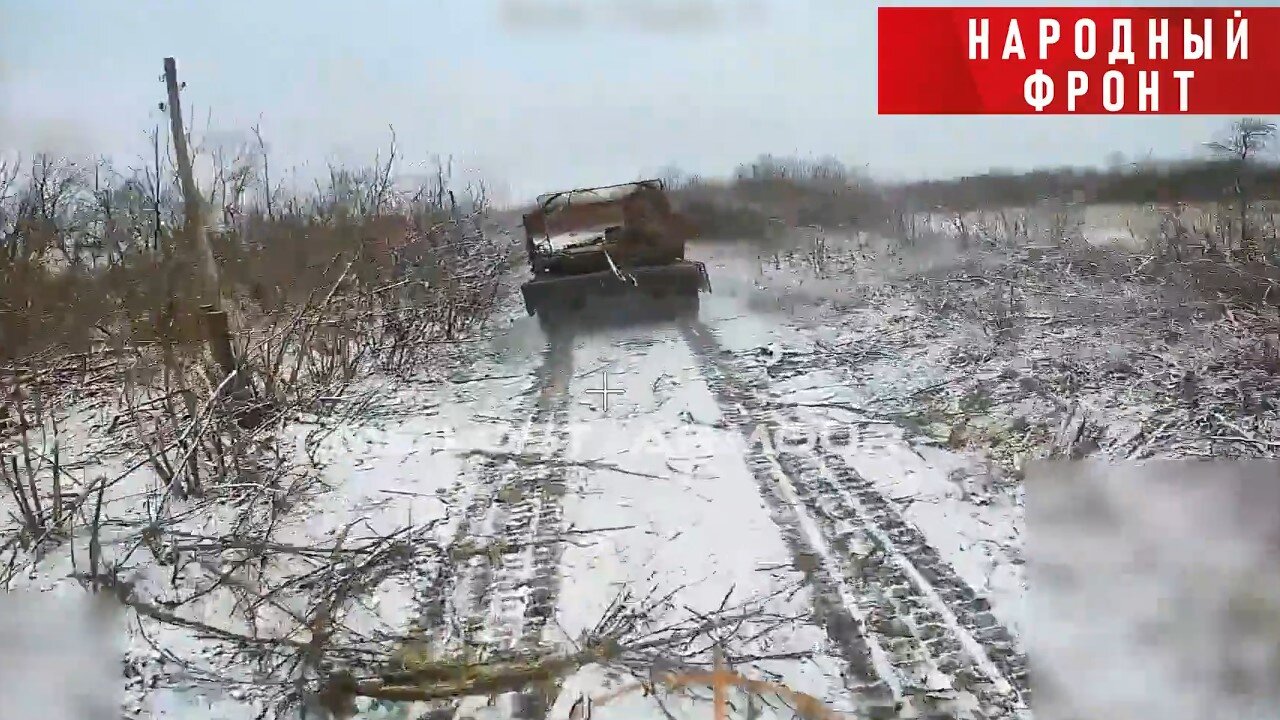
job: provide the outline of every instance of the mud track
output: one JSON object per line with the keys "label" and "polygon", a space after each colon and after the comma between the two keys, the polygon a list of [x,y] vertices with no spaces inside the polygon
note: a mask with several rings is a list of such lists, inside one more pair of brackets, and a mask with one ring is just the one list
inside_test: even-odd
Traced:
{"label": "mud track", "polygon": [[884,716],[896,706],[912,705],[926,718],[1014,718],[1026,715],[1030,697],[1025,658],[1015,649],[1013,639],[991,614],[986,601],[975,594],[882,495],[828,446],[796,452],[774,450],[771,440],[780,437],[780,428],[799,426],[796,416],[784,417],[762,405],[758,389],[745,382],[704,324],[691,322],[680,330],[701,364],[703,374],[726,420],[748,438],[747,462],[798,567],[806,572],[813,588],[815,615],[846,664],[846,688],[871,717]]}

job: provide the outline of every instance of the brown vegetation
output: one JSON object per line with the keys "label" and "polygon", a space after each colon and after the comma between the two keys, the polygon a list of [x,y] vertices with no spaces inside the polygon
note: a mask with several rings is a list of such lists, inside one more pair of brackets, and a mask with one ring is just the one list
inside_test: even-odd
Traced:
{"label": "brown vegetation", "polygon": [[[11,590],[43,564],[70,561],[70,578],[156,622],[259,651],[269,643],[299,655],[299,676],[312,673],[335,629],[318,631],[365,582],[305,584],[343,552],[372,565],[435,549],[416,526],[345,550],[294,548],[275,539],[289,515],[321,490],[316,469],[292,455],[284,431],[291,420],[357,410],[372,397],[352,388],[369,369],[406,376],[430,369],[444,359],[446,349],[482,328],[499,298],[509,250],[490,236],[484,187],[456,188],[444,165],[431,182],[408,188],[400,180],[396,145],[365,169],[332,168],[311,194],[287,192],[273,177],[265,143],[256,127],[257,146],[209,153],[214,173],[197,189],[182,181],[185,142],[166,143],[157,128],[149,167],[120,173],[111,164],[42,154],[0,163],[0,506],[15,521],[0,528],[0,589]],[[173,569],[172,594],[136,581],[148,566]],[[269,641],[256,630],[265,616],[283,613],[292,628]],[[197,622],[212,601],[238,609],[215,627]],[[66,421],[87,406],[114,419],[102,425]],[[219,518],[214,526],[189,521]]]}
{"label": "brown vegetation", "polygon": [[859,176],[834,159],[813,162],[765,155],[750,163],[740,165],[731,179],[723,180],[684,176],[669,170],[666,180],[674,195],[677,207],[698,225],[702,237],[713,240],[761,240],[773,238],[780,229],[820,225],[831,229],[875,226],[884,221],[887,205],[879,188],[868,179]]}
{"label": "brown vegetation", "polygon": [[[830,233],[869,232],[909,246],[932,240],[958,241],[960,247],[938,249],[955,253],[986,232],[1026,244],[1046,243],[1059,246],[1071,241],[1084,251],[1072,214],[1087,206],[1106,205],[1145,207],[1159,216],[1159,231],[1137,239],[1147,246],[1141,272],[1155,281],[1182,284],[1210,302],[1230,298],[1252,303],[1280,304],[1280,164],[1268,159],[1277,128],[1258,119],[1246,118],[1233,123],[1218,140],[1207,142],[1208,158],[1167,163],[1136,163],[1092,170],[1070,168],[1023,173],[997,172],[954,179],[891,185],[878,184],[833,159],[813,161],[765,156],[739,167],[730,180],[713,180],[667,171],[677,207],[696,221],[703,239],[778,241],[797,228],[811,227]],[[1030,214],[1058,217],[1058,229],[1035,238],[1015,221]],[[930,233],[925,227],[941,218],[951,226],[951,233]],[[993,217],[997,226],[985,227],[973,215]],[[1187,209],[1202,208],[1199,219]]]}

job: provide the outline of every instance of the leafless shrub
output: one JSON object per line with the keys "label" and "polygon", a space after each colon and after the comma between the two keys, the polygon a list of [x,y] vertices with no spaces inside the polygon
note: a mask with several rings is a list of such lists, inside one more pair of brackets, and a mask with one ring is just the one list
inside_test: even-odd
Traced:
{"label": "leafless shrub", "polygon": [[832,230],[879,226],[890,217],[887,203],[874,183],[858,174],[833,157],[814,161],[764,155],[751,162],[740,165],[731,179],[722,181],[682,176],[675,170],[667,170],[666,175],[677,179],[672,192],[677,207],[695,221],[703,238],[764,241],[771,240],[769,229],[773,218],[790,228],[821,226]]}
{"label": "leafless shrub", "polygon": [[[0,438],[10,437],[0,470],[0,507],[12,511],[14,524],[0,532],[0,588],[42,563],[41,549],[66,544],[76,576],[92,592],[108,591],[154,624],[183,628],[242,649],[246,667],[300,682],[321,678],[330,662],[356,666],[395,646],[393,639],[360,637],[337,629],[348,602],[437,549],[422,526],[312,552],[278,539],[292,521],[289,512],[323,491],[316,468],[282,445],[284,423],[302,413],[324,413],[357,395],[350,385],[370,369],[410,374],[433,367],[445,347],[480,329],[498,300],[508,251],[487,234],[488,199],[482,184],[459,190],[443,163],[432,179],[412,187],[402,183],[395,142],[366,169],[335,168],[310,194],[287,193],[272,175],[263,131],[255,127],[253,143],[211,148],[212,181],[204,190],[213,210],[210,235],[220,267],[221,297],[236,320],[221,338],[213,325],[195,254],[181,233],[185,212],[157,132],[149,166],[122,175],[109,166],[41,156],[24,165],[0,164]],[[71,477],[63,459],[87,449],[64,447],[44,400],[70,392],[93,396],[114,415],[100,433],[128,465],[110,476]],[[211,359],[211,348],[225,341],[233,350],[234,373]],[[140,579],[159,566],[173,573],[164,593]],[[226,623],[204,625],[211,607]]]}
{"label": "leafless shrub", "polygon": [[1235,218],[1224,230],[1222,237],[1238,237],[1240,249],[1246,260],[1259,260],[1263,254],[1260,234],[1254,231],[1250,217],[1256,193],[1252,164],[1274,139],[1276,134],[1276,125],[1257,118],[1243,118],[1233,123],[1221,139],[1206,144],[1210,150],[1226,158],[1235,172],[1231,190],[1235,207]]}
{"label": "leafless shrub", "polygon": [[[482,232],[486,201],[481,188],[461,203],[447,186],[402,189],[392,174],[398,158],[395,147],[370,170],[331,169],[329,184],[310,197],[284,201],[275,190],[262,194],[264,207],[254,204],[249,194],[262,183],[255,170],[269,167],[264,157],[216,155],[214,193],[220,220],[214,242],[224,268],[226,291],[238,299],[247,327],[235,328],[253,337],[276,325],[275,352],[289,329],[313,351],[325,345],[338,360],[357,325],[365,337],[379,329],[407,344],[414,329],[452,340],[486,312],[496,292],[496,276],[503,267],[504,255]],[[31,169],[20,193],[6,188],[22,179],[7,167],[0,218],[12,218],[0,240],[0,364],[56,348],[77,351],[111,345],[168,342],[179,352],[193,351],[203,339],[200,306],[210,300],[197,294],[193,257],[173,231],[182,210],[157,178],[170,172],[159,155],[158,165],[123,179],[99,168],[90,180],[72,164],[41,157]],[[85,263],[86,248],[109,248]],[[362,358],[346,355],[347,368]],[[317,311],[331,314],[318,325]],[[428,308],[409,301],[431,300]]]}
{"label": "leafless shrub", "polygon": [[42,552],[41,541],[55,539],[65,531],[69,512],[63,492],[64,475],[58,438],[58,421],[53,413],[47,411],[38,400],[33,404],[13,403],[17,428],[16,437],[10,452],[0,453],[0,482],[13,502],[20,528],[16,538],[17,545],[27,550]]}
{"label": "leafless shrub", "polygon": [[997,281],[990,285],[987,292],[987,307],[985,312],[986,326],[997,343],[1012,339],[1018,327],[1020,317],[1023,313],[1022,303],[1018,300],[1018,293],[1013,281]]}

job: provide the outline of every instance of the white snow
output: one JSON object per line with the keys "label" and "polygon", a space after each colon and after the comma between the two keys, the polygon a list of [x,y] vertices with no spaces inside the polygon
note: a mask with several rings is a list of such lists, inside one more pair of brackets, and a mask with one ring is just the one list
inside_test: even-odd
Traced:
{"label": "white snow", "polygon": [[[623,586],[679,590],[679,606],[664,622],[714,611],[729,597],[735,602],[772,596],[801,582],[741,456],[742,441],[733,430],[706,427],[719,419],[715,402],[695,372],[695,361],[673,330],[663,330],[640,353],[618,345],[643,339],[640,333],[617,333],[588,339],[576,348],[575,366],[580,369],[568,389],[578,400],[572,414],[581,425],[580,460],[612,461],[628,472],[653,475],[647,478],[607,469],[577,476],[578,490],[570,493],[565,515],[575,527],[629,527],[566,550],[562,568],[568,580],[560,598],[561,626],[570,638],[589,628]],[[839,677],[832,678],[833,660],[821,658],[815,663],[770,664],[791,687],[821,697],[837,697]],[[808,650],[823,642],[817,629],[800,626],[768,651]],[[601,717],[661,716],[652,703],[636,698],[598,710]],[[625,386],[625,395],[611,401],[606,415],[598,398],[583,391],[597,386],[605,369]],[[771,610],[787,614],[802,613],[810,598],[803,592],[770,603]]]}
{"label": "white snow", "polygon": [[[560,585],[546,639],[571,647],[624,588],[676,593],[660,622],[674,622],[714,611],[726,601],[767,600],[768,611],[801,617],[812,610],[814,600],[747,463],[743,436],[727,422],[694,353],[675,327],[623,329],[577,339],[565,388],[570,447],[563,460],[563,529],[582,533],[569,536],[559,560]],[[434,532],[442,544],[455,535],[472,500],[496,489],[480,485],[477,451],[525,452],[500,440],[527,421],[542,339],[522,319],[479,353],[464,382],[420,387],[371,378],[352,393],[381,391],[373,416],[344,422],[318,441],[311,439],[321,424],[295,424],[285,435],[297,459],[317,464],[329,489],[281,530],[279,543],[324,545],[354,520],[368,536],[441,519]],[[855,427],[852,443],[838,449],[839,458],[875,485],[972,588],[993,598],[996,615],[1017,634],[1021,626],[1020,505],[957,487],[949,478],[967,460],[942,450],[914,447],[897,428],[836,409],[795,408],[809,425]],[[886,366],[877,386],[853,386],[840,374],[813,368],[796,380],[769,381],[764,373],[785,367],[790,359],[828,347],[857,348],[856,328],[820,324],[803,306],[791,314],[761,311],[748,260],[713,257],[708,265],[716,292],[704,300],[703,319],[723,349],[742,359],[759,349],[756,379],[765,378],[767,399],[780,405],[845,404],[857,406],[930,380]],[[843,710],[850,707],[839,657],[819,627],[801,622],[759,644],[758,653],[810,652],[813,659],[760,662],[749,672],[774,676]],[[150,717],[248,718],[261,708],[257,701],[193,681],[185,687],[129,691],[126,709]],[[841,569],[846,564],[785,472],[774,464],[773,479],[854,619],[867,620],[859,592]],[[352,622],[361,632],[402,631],[418,618],[414,588],[402,580],[383,585]],[[148,637],[128,628],[129,656],[149,656],[152,642],[179,655],[200,656],[202,645],[188,630],[148,625]],[[904,555],[892,558],[923,591],[984,672],[998,676],[990,661]],[[562,719],[579,693],[599,695],[621,682],[592,666],[565,680],[551,717]],[[119,474],[131,459],[96,455],[86,416],[67,422],[67,444],[84,448],[95,464],[85,474]],[[50,557],[29,582],[33,588],[75,594],[68,558]],[[651,698],[632,695],[595,707],[599,718],[665,717]],[[113,507],[124,507],[148,490],[154,479],[141,469],[113,491]],[[489,605],[472,610],[486,617],[517,617],[526,609],[527,596],[516,593],[513,606],[495,594]],[[879,640],[869,636],[873,662],[896,693],[903,689]],[[191,532],[210,531],[229,519],[215,513],[193,516],[182,526]],[[142,567],[140,581],[164,587],[167,568]],[[491,714],[509,707],[469,701],[461,713]],[[201,610],[211,621],[231,615],[225,603],[210,602]],[[622,394],[595,395],[605,371]],[[692,717],[706,716],[705,703],[685,705]],[[850,494],[835,499],[862,513],[859,501]],[[808,284],[808,291],[830,298],[830,286]],[[887,547],[894,544],[882,530],[871,529]],[[210,672],[231,672],[205,657]],[[470,602],[462,586],[453,601]],[[533,550],[519,562],[534,563]]]}
{"label": "white snow", "polygon": [[[950,479],[954,470],[970,467],[972,459],[935,447],[917,447],[905,439],[901,429],[885,422],[859,423],[866,418],[840,410],[804,409],[809,426],[820,428],[852,426],[852,441],[839,448],[843,457],[864,476],[872,479],[886,497],[896,499],[905,517],[924,532],[929,541],[973,588],[994,597],[996,614],[1015,633],[1022,627],[1025,586],[1020,552],[1023,512],[1021,506],[1002,496],[988,497],[967,492]],[[709,272],[734,300],[708,302],[703,313],[720,332],[726,348],[741,352],[764,347],[771,359],[779,353],[808,354],[822,347],[856,350],[862,341],[859,328],[827,325],[811,318],[817,307],[783,316],[744,312],[737,299],[749,274],[740,255],[730,252],[709,262]],[[876,399],[904,395],[935,382],[940,376],[921,375],[922,363],[900,360],[877,364],[872,383],[855,385],[831,372],[814,369],[799,378],[772,383],[772,391],[780,401],[798,404],[846,404],[853,407],[874,407]],[[788,274],[769,277],[771,293],[786,293],[814,283]],[[883,311],[885,315],[902,310],[888,305]]]}

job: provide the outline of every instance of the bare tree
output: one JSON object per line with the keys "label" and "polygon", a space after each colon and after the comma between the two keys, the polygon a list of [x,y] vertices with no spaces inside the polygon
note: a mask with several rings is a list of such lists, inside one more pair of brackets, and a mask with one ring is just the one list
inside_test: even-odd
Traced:
{"label": "bare tree", "polygon": [[1258,118],[1243,118],[1234,122],[1223,138],[1205,144],[1210,150],[1231,162],[1236,166],[1233,190],[1237,207],[1241,250],[1247,259],[1257,259],[1262,255],[1255,236],[1250,232],[1248,216],[1252,195],[1249,179],[1250,166],[1276,137],[1277,125]]}
{"label": "bare tree", "polygon": [[274,219],[273,200],[273,188],[271,180],[268,149],[259,125],[253,125],[252,131],[257,141],[262,167],[262,183],[264,190],[265,213],[268,219]]}

